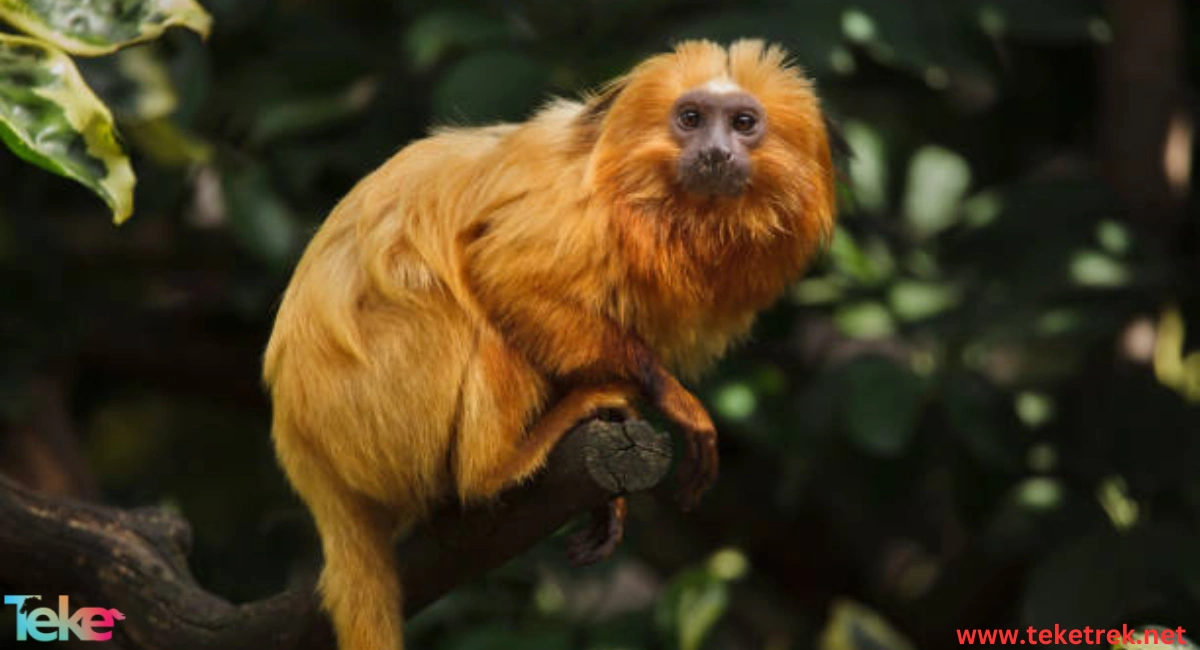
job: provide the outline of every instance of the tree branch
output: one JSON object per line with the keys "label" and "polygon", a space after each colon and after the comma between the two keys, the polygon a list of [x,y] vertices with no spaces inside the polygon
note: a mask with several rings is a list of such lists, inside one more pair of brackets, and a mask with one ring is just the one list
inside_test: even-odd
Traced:
{"label": "tree branch", "polygon": [[[124,649],[223,650],[255,649],[300,650],[333,649],[332,632],[318,605],[311,579],[273,597],[238,606],[204,590],[191,576],[186,560],[191,544],[190,527],[181,517],[159,508],[127,510],[57,499],[35,493],[0,475],[0,573],[0,582],[19,594],[39,594],[54,608],[56,595],[67,594],[78,600],[72,606],[96,606],[119,609],[128,617],[115,626],[114,638]],[[408,616],[413,614],[457,586],[503,564],[562,526],[577,514],[603,504],[615,495],[649,489],[666,474],[671,454],[668,436],[639,421],[620,424],[592,421],[569,433],[551,456],[547,469],[531,483],[504,493],[496,502],[475,508],[446,507],[401,543],[399,550]]]}

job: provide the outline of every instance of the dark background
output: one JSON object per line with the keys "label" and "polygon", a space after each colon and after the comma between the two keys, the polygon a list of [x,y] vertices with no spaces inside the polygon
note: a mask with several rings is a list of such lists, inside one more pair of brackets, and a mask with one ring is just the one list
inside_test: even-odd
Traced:
{"label": "dark background", "polygon": [[274,307],[305,241],[334,203],[355,181],[431,126],[522,119],[548,97],[593,87],[680,38],[758,36],[784,44],[808,71],[855,153],[844,176],[841,225],[825,258],[756,327],[755,336],[696,388],[718,419],[724,457],[721,480],[697,514],[680,516],[665,493],[634,498],[628,541],[614,560],[588,571],[568,568],[556,537],[478,584],[465,585],[409,624],[411,646],[436,649],[805,648],[949,648],[964,627],[1200,625],[1200,238],[1191,173],[1200,20],[1196,3],[1180,0],[781,0],[746,2],[648,0],[407,2],[371,0],[204,0],[216,23],[208,43],[178,31],[143,49],[170,73],[153,91],[175,94],[178,107],[167,120],[144,116],[113,57],[85,63],[88,79],[115,108],[139,176],[135,218],[114,229],[102,204],[82,189],[0,152],[0,470],[40,489],[128,506],[160,505],[179,510],[195,527],[194,572],[203,585],[234,600],[274,594],[314,546],[310,525],[274,463],[268,437],[270,411],[258,378]]}

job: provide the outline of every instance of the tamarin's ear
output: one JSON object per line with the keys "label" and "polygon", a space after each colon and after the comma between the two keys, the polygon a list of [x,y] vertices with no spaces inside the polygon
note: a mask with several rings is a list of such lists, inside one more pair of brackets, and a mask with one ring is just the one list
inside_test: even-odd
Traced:
{"label": "tamarin's ear", "polygon": [[589,150],[596,145],[601,135],[604,120],[618,98],[628,84],[627,77],[622,77],[608,83],[596,93],[585,96],[583,108],[575,119],[574,126],[578,144],[584,151]]}
{"label": "tamarin's ear", "polygon": [[627,77],[621,77],[608,83],[597,92],[587,97],[584,108],[578,118],[580,125],[598,126],[603,120],[619,96],[628,84]]}

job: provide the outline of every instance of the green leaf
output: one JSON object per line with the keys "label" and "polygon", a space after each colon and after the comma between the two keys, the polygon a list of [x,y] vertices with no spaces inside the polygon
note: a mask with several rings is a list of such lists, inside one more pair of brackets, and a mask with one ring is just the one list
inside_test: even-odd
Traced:
{"label": "green leaf", "polygon": [[208,163],[214,155],[214,149],[212,145],[182,129],[168,118],[161,118],[152,120],[135,122],[125,125],[124,131],[133,147],[161,166],[172,167],[184,167],[196,164]]}
{"label": "green leaf", "polygon": [[679,606],[679,642],[680,650],[698,650],[713,627],[728,607],[729,603],[728,586],[721,582],[711,581],[697,589],[684,591]]}
{"label": "green leaf", "polygon": [[1083,286],[1096,287],[1118,287],[1128,285],[1130,281],[1131,272],[1125,263],[1099,251],[1083,250],[1074,253],[1070,261],[1070,275],[1075,284]]}
{"label": "green leaf", "polygon": [[667,589],[657,607],[656,618],[661,629],[675,640],[675,646],[680,650],[699,650],[707,636],[730,604],[727,582],[703,570],[689,570],[679,575]]}
{"label": "green leaf", "polygon": [[910,163],[908,180],[904,202],[905,217],[913,231],[920,237],[928,236],[953,225],[958,217],[960,205],[970,185],[972,174],[968,163],[955,152],[935,146],[925,146],[918,150]]}
{"label": "green leaf", "polygon": [[891,314],[885,306],[877,302],[871,301],[844,304],[838,307],[833,316],[834,322],[840,331],[854,338],[870,340],[884,338],[893,334],[895,329],[895,324]]}
{"label": "green leaf", "polygon": [[880,238],[867,235],[858,235],[839,225],[829,247],[829,257],[832,265],[835,270],[860,284],[870,286],[880,284],[895,273],[896,262],[886,242]]}
{"label": "green leaf", "polygon": [[743,552],[735,548],[723,548],[714,553],[709,559],[707,569],[712,576],[725,581],[734,581],[743,578],[748,572],[750,568],[749,561]]}
{"label": "green leaf", "polygon": [[229,223],[235,238],[253,254],[264,261],[284,268],[292,262],[292,257],[297,251],[301,239],[292,210],[276,192],[265,169],[256,164],[244,168],[225,172],[222,185],[227,203]]}
{"label": "green leaf", "polygon": [[129,161],[117,139],[111,113],[85,83],[71,59],[58,49],[31,38],[0,34],[0,139],[20,157],[43,168],[81,183],[98,195],[109,205],[116,223],[124,222],[132,213],[135,178]]}
{"label": "green leaf", "polygon": [[52,43],[73,54],[91,56],[106,54],[128,45],[157,38],[170,26],[183,26],[207,38],[211,25],[211,16],[194,0],[91,0],[87,1],[39,0],[0,0],[0,18],[23,31]]}
{"label": "green leaf", "polygon": [[753,388],[745,382],[730,382],[720,387],[715,396],[715,408],[722,417],[736,421],[743,421],[755,413],[758,404],[758,400]]}
{"label": "green leaf", "polygon": [[913,644],[902,635],[882,616],[865,605],[846,599],[839,598],[834,602],[829,620],[820,637],[818,650],[871,650],[885,648],[891,650],[912,650]]}
{"label": "green leaf", "polygon": [[703,647],[712,630],[729,607],[730,600],[729,583],[742,579],[749,570],[749,562],[743,553],[737,549],[727,548],[718,551],[711,556],[705,566],[686,570],[677,575],[665,589],[656,606],[654,617],[659,630],[672,640],[671,645],[681,650],[698,650]]}
{"label": "green leaf", "polygon": [[849,362],[841,369],[843,392],[840,402],[843,423],[851,440],[865,451],[879,456],[893,457],[902,453],[911,441],[925,389],[923,381],[908,370],[883,357],[864,356]]}
{"label": "green leaf", "polygon": [[852,181],[852,191],[859,206],[874,214],[882,213],[887,207],[888,197],[889,169],[887,157],[887,144],[879,130],[861,121],[848,121],[843,128],[844,136],[850,149],[854,154],[849,164],[849,171]]}
{"label": "green leaf", "polygon": [[1045,477],[1031,477],[1022,481],[1014,488],[1013,495],[1016,502],[1021,508],[1032,511],[1050,511],[1061,507],[1064,498],[1062,482],[1057,479]]}
{"label": "green leaf", "polygon": [[956,306],[959,302],[958,292],[951,286],[940,283],[903,280],[893,285],[889,293],[889,301],[892,311],[902,319],[908,321],[917,321],[938,315]]}

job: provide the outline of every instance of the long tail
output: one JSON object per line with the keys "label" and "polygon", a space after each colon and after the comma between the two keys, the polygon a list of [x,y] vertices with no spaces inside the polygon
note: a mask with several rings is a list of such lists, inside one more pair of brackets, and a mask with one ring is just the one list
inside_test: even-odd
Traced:
{"label": "long tail", "polygon": [[340,650],[402,650],[404,645],[402,630],[402,596],[393,543],[395,523],[374,504],[354,503],[352,499],[342,498],[340,503],[327,505],[318,515],[318,508],[312,506],[321,534],[325,561],[320,580],[320,589],[325,607],[331,615]]}
{"label": "long tail", "polygon": [[294,437],[276,435],[280,459],[293,485],[312,513],[321,537],[324,559],[319,585],[324,607],[331,616],[340,650],[403,650],[402,597],[393,542],[400,523],[394,509],[387,508],[350,488],[310,449],[294,444]]}

